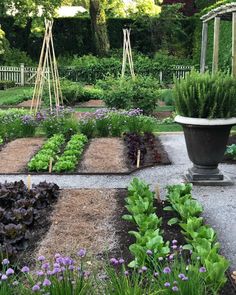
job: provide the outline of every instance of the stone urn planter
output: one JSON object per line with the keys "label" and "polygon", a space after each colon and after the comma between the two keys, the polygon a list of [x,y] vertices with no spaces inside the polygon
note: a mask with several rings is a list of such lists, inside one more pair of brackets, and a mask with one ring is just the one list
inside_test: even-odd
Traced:
{"label": "stone urn planter", "polygon": [[229,178],[223,175],[218,168],[218,164],[222,161],[226,148],[230,132],[233,125],[236,125],[236,118],[222,119],[207,119],[176,116],[175,121],[182,125],[184,133],[188,154],[189,157],[193,164],[193,166],[188,172],[186,176],[188,181],[195,183],[210,185],[221,184],[230,184],[232,183]]}

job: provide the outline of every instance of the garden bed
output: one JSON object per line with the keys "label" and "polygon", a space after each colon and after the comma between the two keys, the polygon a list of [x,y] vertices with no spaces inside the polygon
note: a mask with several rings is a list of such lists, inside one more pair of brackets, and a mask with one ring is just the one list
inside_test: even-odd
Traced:
{"label": "garden bed", "polygon": [[[165,150],[159,138],[153,137],[151,143],[147,141],[144,142],[144,149],[141,149],[141,159],[139,168],[137,168],[137,155],[139,147],[137,144],[132,152],[132,159],[131,161],[129,149],[127,142],[120,138],[112,137],[107,138],[97,138],[93,139],[86,145],[81,159],[75,171],[73,172],[64,171],[60,172],[52,172],[52,174],[85,175],[104,175],[108,174],[121,175],[128,175],[138,170],[157,165],[167,165],[171,163]],[[20,174],[24,173],[37,174],[50,174],[47,170],[37,172],[28,170],[27,165],[28,163],[40,149],[44,142],[44,138],[21,138],[13,141],[3,146],[2,150],[0,150],[0,174]],[[63,148],[59,154],[63,155]],[[65,148],[66,144],[62,146]],[[47,164],[49,167],[49,160]]]}
{"label": "garden bed", "polygon": [[43,144],[44,140],[44,138],[20,138],[22,139],[17,139],[8,143],[1,149],[0,154],[0,173],[4,174],[8,174],[22,172],[25,168],[28,162],[35,153],[40,149]]}
{"label": "garden bed", "polygon": [[53,209],[53,204],[56,202],[59,195],[59,187],[55,184],[43,182],[35,186],[30,191],[25,185],[22,180],[18,182],[0,184],[0,225],[1,233],[0,238],[1,250],[2,250],[1,254],[5,255],[7,251],[10,260],[22,264],[28,263],[32,265],[34,251],[42,238],[43,238],[49,228],[51,223],[50,219],[50,215]]}

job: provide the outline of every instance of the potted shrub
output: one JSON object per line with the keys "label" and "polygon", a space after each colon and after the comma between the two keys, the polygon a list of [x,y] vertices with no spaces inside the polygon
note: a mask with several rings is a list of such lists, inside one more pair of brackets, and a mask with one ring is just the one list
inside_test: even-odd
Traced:
{"label": "potted shrub", "polygon": [[193,167],[188,171],[187,178],[192,182],[197,182],[208,181],[214,184],[225,180],[223,175],[218,168],[218,164],[223,158],[225,152],[230,131],[232,126],[236,124],[236,80],[228,74],[220,73],[212,75],[209,73],[201,74],[193,70],[185,79],[175,81],[175,99],[177,115],[175,121],[182,125],[184,132],[187,149],[190,160],[193,162]]}

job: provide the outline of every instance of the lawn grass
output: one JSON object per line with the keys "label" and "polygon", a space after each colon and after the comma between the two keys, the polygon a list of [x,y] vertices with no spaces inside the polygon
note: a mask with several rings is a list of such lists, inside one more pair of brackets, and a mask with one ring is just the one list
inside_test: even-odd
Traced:
{"label": "lawn grass", "polygon": [[177,123],[174,123],[170,124],[160,124],[156,125],[155,129],[154,130],[155,133],[164,132],[179,132],[183,131],[182,127],[178,124]]}
{"label": "lawn grass", "polygon": [[4,90],[0,90],[0,106],[9,105],[16,105],[24,101],[32,98],[33,90],[33,88],[31,87],[13,87],[15,88],[11,88]]}

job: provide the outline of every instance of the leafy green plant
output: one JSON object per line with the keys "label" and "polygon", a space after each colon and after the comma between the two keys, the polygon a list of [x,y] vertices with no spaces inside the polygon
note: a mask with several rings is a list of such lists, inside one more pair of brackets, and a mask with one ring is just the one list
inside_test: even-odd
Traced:
{"label": "leafy green plant", "polygon": [[50,161],[55,162],[56,158],[62,147],[65,142],[65,137],[61,134],[55,134],[54,136],[47,140],[47,141],[43,146],[39,152],[32,158],[28,164],[28,169],[31,171],[48,171],[50,163]]}
{"label": "leafy green plant", "polygon": [[236,101],[235,97],[236,89],[236,80],[228,74],[221,73],[219,72],[213,75],[208,72],[203,74],[193,71],[185,79],[179,80],[175,79],[175,100],[177,113],[182,116],[198,118],[206,118],[210,119],[219,118],[228,118],[236,116]]}
{"label": "leafy green plant", "polygon": [[171,206],[166,207],[166,210],[172,210],[178,213],[178,218],[170,220],[169,224],[179,223],[182,228],[188,244],[183,247],[185,249],[189,249],[193,251],[193,257],[199,257],[200,261],[207,272],[205,280],[212,288],[217,295],[220,288],[226,283],[227,279],[225,273],[230,263],[222,256],[218,254],[220,246],[216,241],[216,233],[209,225],[203,225],[203,219],[199,215],[202,211],[202,206],[195,200],[193,200],[191,193],[191,185],[187,184],[187,185],[181,184],[183,185],[174,185],[168,187],[167,201],[169,202]]}
{"label": "leafy green plant", "polygon": [[155,110],[156,104],[158,100],[159,94],[158,95],[159,84],[158,80],[149,76],[138,76],[134,79],[130,78],[121,79],[123,78],[119,78],[107,77],[105,81],[100,81],[96,84],[104,90],[104,100],[107,106],[111,108],[121,109],[125,109],[138,108],[142,109],[145,114],[151,114]]}
{"label": "leafy green plant", "polygon": [[149,250],[153,255],[154,259],[167,255],[170,251],[168,242],[166,243],[164,242],[160,228],[162,220],[161,218],[158,218],[155,212],[156,208],[154,206],[154,193],[151,192],[148,185],[141,181],[135,178],[131,183],[128,189],[128,196],[126,200],[127,205],[125,206],[130,214],[128,215],[124,215],[123,218],[128,221],[133,222],[137,225],[137,231],[128,232],[136,238],[136,242],[129,247],[130,251],[133,255],[134,259],[128,266],[135,268],[140,267],[146,264],[148,259],[147,251]]}
{"label": "leafy green plant", "polygon": [[228,146],[226,150],[226,156],[228,156],[234,160],[236,160],[236,146],[235,144],[231,144],[233,145]]}
{"label": "leafy green plant", "polygon": [[84,145],[86,144],[88,140],[86,136],[82,134],[76,134],[72,136],[70,140],[67,144],[64,152],[58,159],[56,163],[53,168],[53,171],[58,172],[58,173],[64,171],[74,171],[78,162],[80,159],[84,149]]}

